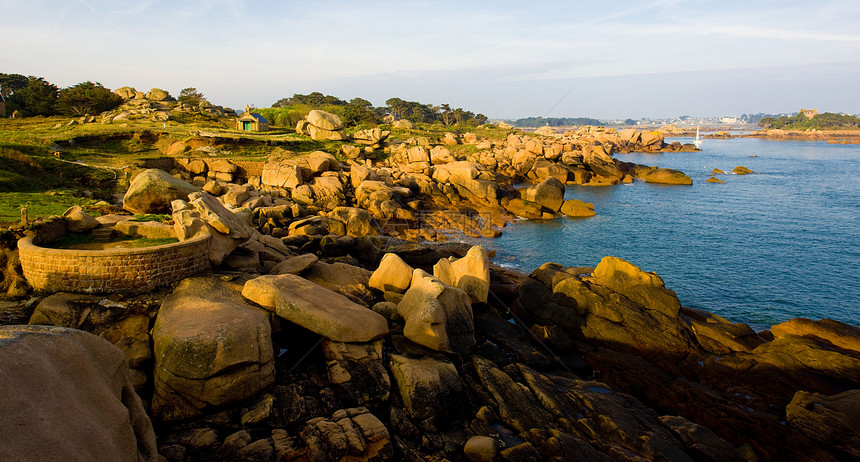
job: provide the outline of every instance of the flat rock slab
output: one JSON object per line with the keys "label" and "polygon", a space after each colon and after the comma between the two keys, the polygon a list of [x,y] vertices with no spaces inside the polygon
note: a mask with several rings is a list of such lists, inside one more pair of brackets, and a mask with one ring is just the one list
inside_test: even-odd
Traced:
{"label": "flat rock slab", "polygon": [[269,310],[281,317],[332,340],[340,342],[367,342],[385,335],[388,331],[387,319],[377,313],[353,302],[344,296],[318,285],[299,276],[290,274],[261,276],[246,282],[242,291],[243,296]]}

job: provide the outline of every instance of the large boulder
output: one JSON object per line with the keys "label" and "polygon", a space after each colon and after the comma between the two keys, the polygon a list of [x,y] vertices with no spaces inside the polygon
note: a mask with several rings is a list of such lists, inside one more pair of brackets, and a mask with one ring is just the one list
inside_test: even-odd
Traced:
{"label": "large boulder", "polygon": [[538,184],[527,188],[522,191],[522,199],[533,202],[538,204],[554,213],[559,211],[564,201],[565,186],[556,177],[549,177]]}
{"label": "large boulder", "polygon": [[266,186],[292,189],[303,183],[301,171],[298,166],[288,164],[281,162],[268,162],[263,167],[261,179],[261,184]]}
{"label": "large boulder", "polygon": [[152,331],[155,358],[154,377],[153,413],[165,420],[178,420],[198,415],[209,406],[221,406],[241,401],[254,395],[274,380],[274,360],[269,320],[266,312],[247,303],[239,292],[241,285],[224,281],[219,278],[194,277],[183,280],[169,297],[164,300]]}
{"label": "large boulder", "polygon": [[592,145],[586,145],[582,147],[583,158],[583,162],[591,171],[600,176],[616,180],[623,178],[624,174],[613,159],[602,145],[598,146]]}
{"label": "large boulder", "polygon": [[66,230],[70,232],[80,233],[89,231],[99,226],[100,224],[96,219],[87,213],[79,206],[73,206],[65,211],[62,216],[66,226]]}
{"label": "large boulder", "polygon": [[560,181],[562,183],[566,183],[568,179],[569,173],[568,169],[554,162],[543,159],[537,159],[527,176],[533,181],[540,182],[548,178],[553,177]]}
{"label": "large boulder", "polygon": [[469,297],[463,290],[449,286],[421,269],[414,269],[410,286],[397,306],[397,311],[406,321],[403,332],[409,340],[434,350],[467,355],[475,346],[474,329],[474,319]]}
{"label": "large boulder", "polygon": [[104,339],[79,330],[59,327],[31,326],[0,326],[0,409],[4,410],[0,429],[0,460],[89,460],[112,461],[164,461],[158,454],[153,427],[141,401],[130,382],[128,367],[123,353]]}
{"label": "large boulder", "polygon": [[383,257],[378,267],[372,274],[369,281],[369,286],[384,291],[390,291],[400,293],[404,293],[408,289],[411,282],[413,272],[413,268],[401,259],[397,254],[391,253],[386,253]]}
{"label": "large boulder", "polygon": [[340,118],[336,115],[322,110],[311,110],[306,117],[308,123],[318,128],[331,131],[342,130],[344,125]]}
{"label": "large boulder", "polygon": [[505,206],[507,211],[514,215],[525,218],[532,219],[540,219],[542,216],[542,209],[540,205],[534,202],[516,198],[509,200]]}
{"label": "large boulder", "polygon": [[195,186],[172,176],[163,170],[155,169],[148,169],[137,175],[131,183],[123,199],[123,208],[133,213],[146,214],[161,214],[170,213],[171,202],[178,199],[187,200],[189,195],[201,190]]}
{"label": "large boulder", "polygon": [[472,303],[486,303],[488,298],[490,283],[490,276],[488,254],[482,246],[472,246],[464,257],[457,259],[450,257],[446,259],[441,259],[433,268],[434,276],[447,285],[459,288],[467,293]]}
{"label": "large boulder", "polygon": [[[579,277],[577,271],[551,271],[547,263],[532,273],[532,277],[540,279],[546,288],[539,287],[533,282],[528,282],[519,288],[519,299],[514,303],[537,318],[549,321],[565,329],[571,336],[648,356],[653,355],[664,356],[686,354],[695,349],[688,329],[676,315],[666,314],[673,311],[672,302],[651,293],[653,287],[640,288],[635,284],[622,284],[618,285],[634,298],[638,297],[650,304],[651,309],[612,289],[597,282],[591,277]],[[645,289],[646,296],[637,293],[639,289]],[[655,298],[663,303],[651,303]],[[610,278],[600,278],[605,282]]]}
{"label": "large boulder", "polygon": [[336,219],[345,225],[346,235],[353,236],[374,235],[379,233],[376,227],[372,216],[367,210],[354,207],[337,207],[329,213],[329,217]]}
{"label": "large boulder", "polygon": [[649,171],[640,177],[643,180],[648,183],[678,185],[691,185],[693,181],[691,178],[682,172],[677,170],[665,168],[658,168]]}
{"label": "large boulder", "polygon": [[663,142],[664,138],[663,134],[659,131],[646,131],[641,133],[641,144],[644,146],[661,146]]}
{"label": "large boulder", "polygon": [[322,140],[343,141],[348,139],[344,131],[340,130],[336,131],[322,129],[308,123],[307,128],[309,135],[312,139],[320,141]]}
{"label": "large boulder", "polygon": [[578,199],[571,199],[563,202],[559,212],[569,217],[576,218],[583,218],[595,216],[594,205],[591,203],[587,203]]}
{"label": "large boulder", "polygon": [[189,202],[196,210],[204,221],[218,232],[226,236],[240,241],[244,241],[248,239],[254,234],[254,230],[250,223],[235,213],[227,209],[219,200],[207,193],[203,192],[195,192],[188,196]]}
{"label": "large boulder", "polygon": [[644,306],[649,309],[659,311],[670,317],[676,317],[681,305],[675,292],[665,287],[663,280],[655,272],[646,272],[626,261],[617,257],[608,256],[603,258],[593,272],[593,281],[622,294],[631,300]]}
{"label": "large boulder", "polygon": [[302,276],[323,287],[343,295],[358,303],[368,306],[372,306],[373,296],[368,287],[371,272],[363,268],[340,262],[331,263],[317,262]]}
{"label": "large boulder", "polygon": [[242,292],[245,297],[270,311],[275,312],[278,316],[335,341],[342,342],[368,342],[385,335],[388,331],[387,320],[375,312],[351,301],[344,296],[298,276],[290,274],[261,276],[246,282]]}
{"label": "large boulder", "polygon": [[162,101],[168,99],[170,96],[168,92],[164,90],[156,88],[152,88],[150,91],[145,94],[145,98],[149,100],[156,101]]}

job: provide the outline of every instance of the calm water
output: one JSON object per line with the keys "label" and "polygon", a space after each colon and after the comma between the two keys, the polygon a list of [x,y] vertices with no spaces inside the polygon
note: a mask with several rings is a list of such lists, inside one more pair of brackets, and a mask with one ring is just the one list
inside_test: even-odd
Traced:
{"label": "calm water", "polygon": [[[676,291],[683,305],[712,311],[735,322],[740,321],[761,329],[794,317],[831,318],[860,326],[860,164],[860,145],[833,145],[822,142],[769,141],[753,139],[705,140],[702,153],[616,154],[621,160],[682,170],[695,180],[692,186],[663,186],[641,183],[598,188],[574,186],[567,189],[567,198],[577,198],[594,203],[598,216],[584,220],[560,219],[509,224],[501,238],[483,243],[497,250],[496,263],[528,271],[549,260],[568,266],[595,266],[603,256],[612,255],[625,259],[647,271],[656,271],[671,289]],[[755,170],[755,175],[718,175],[726,184],[705,183],[713,168],[729,171],[739,164]]]}

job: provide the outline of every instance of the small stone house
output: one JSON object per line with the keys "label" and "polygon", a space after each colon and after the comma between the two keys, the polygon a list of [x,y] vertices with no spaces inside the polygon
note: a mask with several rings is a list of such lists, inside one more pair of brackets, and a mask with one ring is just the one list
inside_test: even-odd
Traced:
{"label": "small stone house", "polygon": [[244,131],[268,131],[269,127],[269,121],[259,114],[251,112],[249,106],[246,106],[242,115],[237,120],[237,130]]}
{"label": "small stone house", "polygon": [[817,110],[817,108],[809,109],[802,108],[799,113],[802,114],[809,119],[811,119],[815,117],[815,116],[819,114]]}

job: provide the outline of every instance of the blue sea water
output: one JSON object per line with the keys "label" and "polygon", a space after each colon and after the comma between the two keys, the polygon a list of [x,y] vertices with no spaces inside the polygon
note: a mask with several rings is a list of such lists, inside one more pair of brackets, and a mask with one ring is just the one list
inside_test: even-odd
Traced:
{"label": "blue sea water", "polygon": [[[748,139],[706,140],[699,153],[615,154],[620,160],[681,170],[693,178],[693,186],[665,186],[642,183],[604,187],[569,186],[565,196],[594,203],[598,216],[580,221],[567,218],[518,222],[504,228],[502,237],[482,243],[497,251],[495,262],[528,272],[548,260],[568,266],[596,266],[602,257],[610,255],[625,259],[647,271],[655,271],[678,295],[682,305],[712,311],[734,322],[743,322],[760,329],[795,317],[830,318],[860,326],[860,145],[839,145],[822,142]],[[726,184],[705,183],[714,167],[728,172],[740,164],[757,172],[750,175],[718,175]]]}

